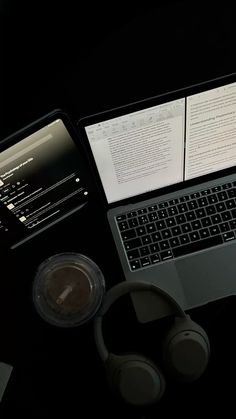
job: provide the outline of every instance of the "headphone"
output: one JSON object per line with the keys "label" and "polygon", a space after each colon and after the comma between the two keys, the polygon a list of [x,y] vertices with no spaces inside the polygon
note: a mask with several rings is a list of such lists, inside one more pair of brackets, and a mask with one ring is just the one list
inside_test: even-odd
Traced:
{"label": "headphone", "polygon": [[105,344],[102,329],[102,319],[112,305],[123,295],[136,291],[150,291],[155,293],[162,297],[174,310],[177,314],[171,327],[167,334],[163,343],[163,360],[166,370],[172,378],[180,382],[192,382],[199,378],[203,373],[207,366],[210,354],[210,345],[208,337],[206,333],[201,326],[194,322],[184,311],[174,298],[152,283],[140,281],[131,281],[117,284],[106,293],[102,304],[94,320],[94,333],[96,346],[99,354],[105,366],[109,386],[114,394],[124,401],[134,406],[144,406],[151,405],[159,401],[164,393],[166,385],[165,377],[160,368],[152,360],[145,356],[136,353],[123,355],[117,355],[109,352]]}

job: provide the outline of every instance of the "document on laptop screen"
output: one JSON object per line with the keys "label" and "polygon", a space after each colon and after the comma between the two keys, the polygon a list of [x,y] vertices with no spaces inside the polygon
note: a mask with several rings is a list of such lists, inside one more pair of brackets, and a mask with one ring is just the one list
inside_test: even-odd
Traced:
{"label": "document on laptop screen", "polygon": [[236,165],[236,83],[227,85],[187,97],[186,126],[186,149],[185,178],[186,180]]}
{"label": "document on laptop screen", "polygon": [[221,170],[236,165],[236,82],[168,102],[91,125],[85,128],[108,202],[112,203],[166,186]]}
{"label": "document on laptop screen", "polygon": [[185,98],[160,105],[95,124],[86,128],[86,130],[97,166],[104,188],[109,203],[114,202],[172,184],[183,180],[184,136]]}

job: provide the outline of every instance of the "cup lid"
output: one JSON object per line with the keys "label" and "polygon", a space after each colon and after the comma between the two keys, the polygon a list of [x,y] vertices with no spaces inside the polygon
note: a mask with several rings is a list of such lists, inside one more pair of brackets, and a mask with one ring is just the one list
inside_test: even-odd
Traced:
{"label": "cup lid", "polygon": [[42,318],[53,325],[64,327],[74,327],[82,324],[90,320],[95,314],[100,306],[105,290],[105,283],[103,275],[98,266],[88,257],[78,253],[67,252],[54,255],[47,259],[39,265],[33,283],[33,301],[37,311]]}

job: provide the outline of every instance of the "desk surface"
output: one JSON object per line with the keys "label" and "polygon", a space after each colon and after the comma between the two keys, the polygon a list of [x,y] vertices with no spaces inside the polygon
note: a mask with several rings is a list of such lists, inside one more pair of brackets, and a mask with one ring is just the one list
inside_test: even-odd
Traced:
{"label": "desk surface", "polygon": [[[42,3],[38,7],[10,4],[5,9],[5,75],[3,80],[4,90],[4,122],[1,127],[1,139],[47,112],[58,107],[65,109],[75,121],[85,115],[154,95],[236,70],[233,56],[235,31],[232,9],[226,5],[202,10],[202,2],[196,2],[190,7],[186,1],[168,1],[155,8],[138,7],[134,10],[118,10],[97,6],[92,11],[87,5],[75,10],[75,5],[57,6],[57,13]],[[229,410],[234,404],[234,388],[232,384],[236,371],[235,348],[235,297],[213,303],[191,313],[192,317],[206,328],[212,344],[212,357],[207,371],[202,379],[190,386],[178,386],[170,382],[160,404],[151,409],[136,411],[118,403],[112,398],[106,384],[103,368],[94,345],[92,323],[76,329],[61,330],[45,324],[35,313],[31,298],[31,285],[36,268],[47,256],[66,251],[75,251],[91,257],[103,271],[108,288],[124,279],[104,213],[97,200],[97,192],[94,188],[90,202],[80,213],[72,216],[16,251],[10,253],[1,261],[0,301],[1,331],[0,360],[12,364],[14,369],[0,407],[2,418],[13,417],[22,413],[24,417],[35,418],[55,417],[63,414],[67,417],[94,417],[95,408],[99,417],[112,418],[128,417],[134,419],[161,417],[174,410],[176,414],[203,408],[210,412],[215,412],[226,406]],[[152,357],[161,365],[159,343],[167,321],[157,322],[144,326],[137,323],[131,303],[128,296],[122,305],[114,308],[104,326],[110,348],[115,351],[138,350]]]}

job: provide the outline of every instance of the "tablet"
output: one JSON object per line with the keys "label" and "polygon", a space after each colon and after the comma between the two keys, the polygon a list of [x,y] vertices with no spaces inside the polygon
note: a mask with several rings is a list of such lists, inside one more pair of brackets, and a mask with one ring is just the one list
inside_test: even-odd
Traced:
{"label": "tablet", "polygon": [[55,110],[2,141],[0,145],[0,233],[1,243],[7,247],[13,249],[73,213],[80,210],[88,201],[88,191],[85,173],[85,163],[80,151],[77,133],[67,114],[60,110]]}

